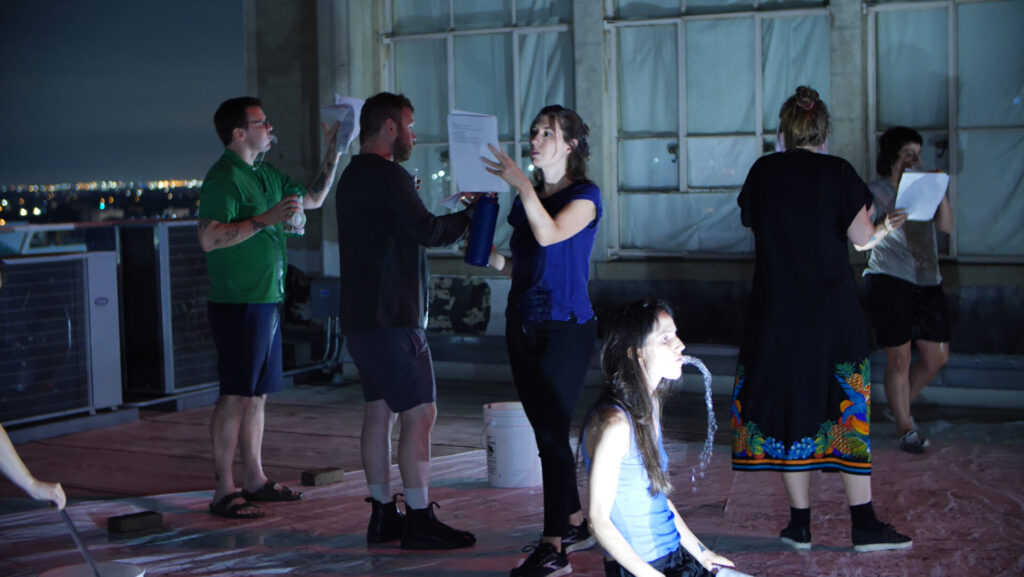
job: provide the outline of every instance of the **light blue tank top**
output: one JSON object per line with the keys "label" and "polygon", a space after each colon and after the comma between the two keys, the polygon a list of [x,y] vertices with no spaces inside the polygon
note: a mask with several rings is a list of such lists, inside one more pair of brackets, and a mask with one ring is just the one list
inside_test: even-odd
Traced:
{"label": "light blue tank top", "polygon": [[[638,555],[644,560],[649,562],[669,554],[680,547],[680,537],[674,522],[674,516],[663,493],[652,497],[649,492],[650,480],[632,434],[632,422],[630,418],[630,449],[621,462],[617,490],[610,516],[611,521]],[[664,470],[668,470],[668,458],[660,435],[657,441],[661,464]],[[584,432],[583,447],[584,462],[589,474],[592,461],[586,449],[586,440]]]}

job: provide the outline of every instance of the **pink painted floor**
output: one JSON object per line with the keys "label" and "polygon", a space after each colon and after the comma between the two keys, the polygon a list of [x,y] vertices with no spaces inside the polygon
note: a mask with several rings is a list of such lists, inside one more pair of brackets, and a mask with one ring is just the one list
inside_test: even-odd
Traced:
{"label": "pink painted floor", "polygon": [[[367,493],[358,464],[358,388],[297,387],[275,396],[268,406],[265,463],[272,476],[295,484],[304,469],[342,465],[348,472],[343,483],[307,489],[300,503],[266,505],[264,519],[242,522],[224,520],[208,515],[210,464],[206,442],[209,408],[175,413],[146,413],[140,422],[23,445],[18,449],[37,477],[62,480],[72,499],[68,512],[97,561],[119,561],[142,566],[148,575],[224,577],[263,575],[326,576],[504,576],[523,556],[520,549],[540,536],[540,489],[496,489],[488,487],[485,454],[478,447],[483,402],[514,399],[510,386],[439,382],[439,408],[431,498],[440,502],[439,518],[478,535],[476,546],[453,552],[405,552],[392,545],[368,550],[363,537],[369,509],[362,499]],[[895,449],[894,426],[874,422],[874,501],[880,517],[916,539],[909,551],[856,554],[850,546],[849,517],[837,475],[813,474],[812,552],[793,552],[775,538],[789,516],[779,476],[771,473],[734,473],[729,469],[725,404],[715,402],[721,428],[708,476],[691,492],[688,474],[700,451],[704,425],[700,399],[695,394],[679,394],[666,409],[666,435],[677,491],[672,497],[685,521],[708,546],[736,562],[739,569],[756,576],[1024,575],[1024,421],[1009,413],[924,409],[917,418],[932,444],[926,455],[908,455]],[[9,483],[0,483],[0,576],[31,576],[55,567],[83,562],[58,514],[23,497]],[[163,528],[140,534],[116,535],[106,532],[106,518],[143,510],[158,511],[164,515]],[[599,551],[572,554],[573,575],[603,576]]]}

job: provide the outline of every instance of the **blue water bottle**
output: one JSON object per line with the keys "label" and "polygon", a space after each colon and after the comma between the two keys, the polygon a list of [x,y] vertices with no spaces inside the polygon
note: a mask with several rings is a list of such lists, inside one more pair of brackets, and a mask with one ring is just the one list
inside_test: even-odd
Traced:
{"label": "blue water bottle", "polygon": [[470,229],[464,263],[484,267],[488,266],[489,256],[492,250],[499,207],[496,195],[487,194],[480,197],[476,203]]}

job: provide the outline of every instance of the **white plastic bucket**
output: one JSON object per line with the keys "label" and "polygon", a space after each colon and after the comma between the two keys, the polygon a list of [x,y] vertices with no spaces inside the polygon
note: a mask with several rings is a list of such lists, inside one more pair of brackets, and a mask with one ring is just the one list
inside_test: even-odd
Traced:
{"label": "white plastic bucket", "polygon": [[520,402],[498,402],[483,405],[484,427],[481,437],[483,445],[487,450],[487,459],[488,481],[491,486],[501,488],[514,488],[540,486],[542,482],[541,466],[534,434]]}

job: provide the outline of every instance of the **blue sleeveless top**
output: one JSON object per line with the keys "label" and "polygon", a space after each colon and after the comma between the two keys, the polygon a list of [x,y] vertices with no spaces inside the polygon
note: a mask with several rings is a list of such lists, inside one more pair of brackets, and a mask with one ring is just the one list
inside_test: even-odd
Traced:
{"label": "blue sleeveless top", "polygon": [[[649,492],[650,480],[635,442],[630,418],[630,449],[621,461],[617,489],[610,517],[611,521],[638,555],[645,561],[650,562],[671,553],[680,547],[680,536],[674,522],[674,515],[668,506],[667,497],[662,493],[652,497]],[[660,434],[657,443],[663,470],[668,470],[668,459]],[[584,431],[582,449],[585,465],[589,473],[592,461],[586,449],[586,432]]]}
{"label": "blue sleeveless top", "polygon": [[589,262],[602,209],[600,188],[590,182],[576,182],[549,197],[541,199],[543,207],[553,217],[572,201],[579,199],[590,200],[596,207],[596,217],[581,231],[569,239],[543,248],[538,244],[529,225],[521,199],[517,197],[507,219],[514,230],[510,242],[513,266],[511,285],[505,317],[522,322],[557,321],[570,321],[583,324],[595,316],[586,290],[589,278]]}

